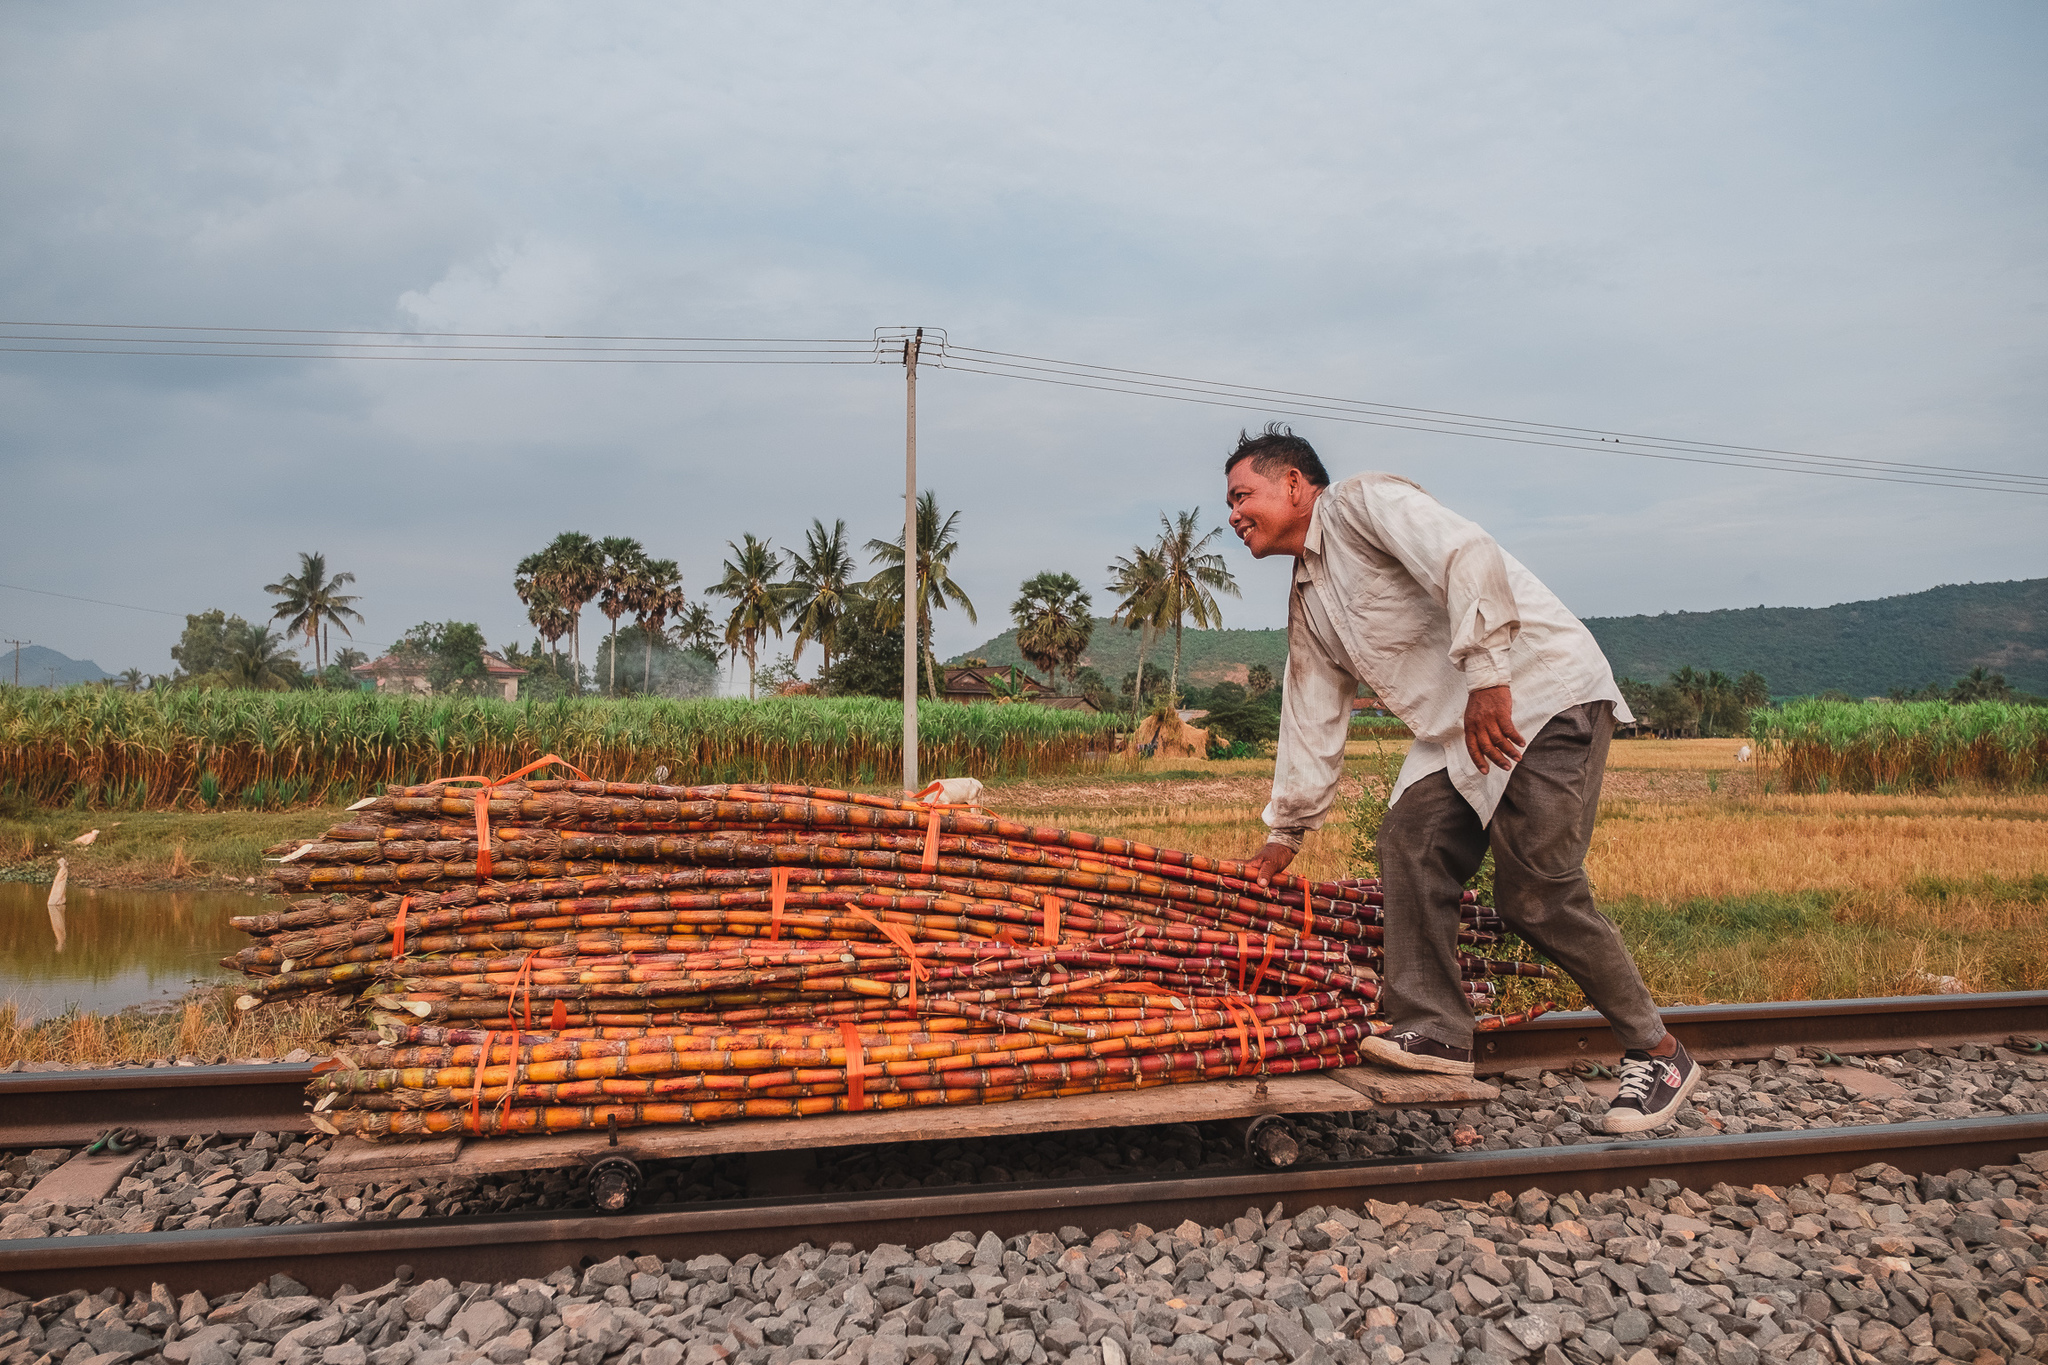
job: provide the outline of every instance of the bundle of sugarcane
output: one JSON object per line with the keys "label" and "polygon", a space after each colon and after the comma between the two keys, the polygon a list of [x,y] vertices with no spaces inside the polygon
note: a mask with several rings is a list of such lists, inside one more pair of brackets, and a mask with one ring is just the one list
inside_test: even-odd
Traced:
{"label": "bundle of sugarcane", "polygon": [[[375,1030],[349,1034],[339,1067],[316,1081],[322,1126],[360,1134],[529,1132],[1031,1098],[1352,1064],[1371,1026],[1381,926],[1375,883],[1248,879],[1244,865],[1097,835],[1015,824],[976,809],[781,785],[682,787],[559,781],[502,782],[459,791],[444,783],[396,788],[355,808],[355,819],[289,851],[275,874],[281,889],[331,893],[235,922],[256,940],[228,963],[256,977],[243,1007],[314,991],[360,991]],[[1478,1008],[1493,996],[1489,975],[1552,975],[1535,964],[1462,955],[1468,991]],[[1476,947],[1497,941],[1498,919],[1468,902],[1460,938]]]}

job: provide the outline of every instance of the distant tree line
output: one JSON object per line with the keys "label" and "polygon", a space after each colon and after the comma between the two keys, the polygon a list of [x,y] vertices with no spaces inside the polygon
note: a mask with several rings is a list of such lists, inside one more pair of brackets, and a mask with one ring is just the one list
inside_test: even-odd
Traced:
{"label": "distant tree line", "polygon": [[1665,683],[1651,684],[1624,677],[1617,680],[1623,698],[1638,721],[1666,737],[1720,737],[1747,733],[1750,712],[1769,703],[1769,687],[1761,674],[1752,669],[1733,679],[1716,670],[1701,671],[1687,665],[1673,672]]}

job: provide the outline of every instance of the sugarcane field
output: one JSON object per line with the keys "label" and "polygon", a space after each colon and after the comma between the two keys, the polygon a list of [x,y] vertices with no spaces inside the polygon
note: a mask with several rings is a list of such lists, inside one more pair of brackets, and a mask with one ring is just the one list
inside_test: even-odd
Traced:
{"label": "sugarcane field", "polygon": [[111,6],[0,6],[0,510],[0,1365],[2048,1365],[2048,271],[2048,11],[2034,4],[1244,5],[274,5],[126,0]]}

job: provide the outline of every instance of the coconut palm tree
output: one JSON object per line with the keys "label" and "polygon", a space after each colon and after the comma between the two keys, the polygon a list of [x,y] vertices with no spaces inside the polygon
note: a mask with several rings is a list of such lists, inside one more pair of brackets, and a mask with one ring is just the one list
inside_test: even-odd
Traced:
{"label": "coconut palm tree", "polygon": [[1111,591],[1121,595],[1111,619],[1140,633],[1137,674],[1133,695],[1134,715],[1142,703],[1144,673],[1149,650],[1166,621],[1165,565],[1155,548],[1135,546],[1130,556],[1120,556],[1109,565]]}
{"label": "coconut palm tree", "polygon": [[[972,623],[978,620],[971,600],[950,576],[950,563],[960,544],[954,530],[960,514],[956,511],[941,520],[934,492],[927,490],[919,495],[916,516],[916,582],[919,646],[924,658],[930,696],[939,695],[931,643],[933,613],[952,604],[960,605]],[[904,546],[900,536],[893,541],[869,540],[866,547],[871,553],[871,562],[887,565],[864,586],[877,605],[874,624],[877,630],[888,631],[902,624],[904,617]]]}
{"label": "coconut palm tree", "polygon": [[228,638],[224,674],[233,686],[255,690],[289,690],[293,662],[286,651],[286,637],[274,634],[261,624],[244,624],[238,629],[231,629]]}
{"label": "coconut palm tree", "polygon": [[734,555],[723,562],[724,577],[709,591],[732,600],[734,604],[725,624],[724,641],[734,657],[743,652],[749,664],[749,700],[754,699],[758,648],[762,639],[770,630],[780,639],[786,607],[781,585],[775,582],[781,558],[767,540],[758,540],[749,532],[739,544],[727,542]]}
{"label": "coconut palm tree", "polygon": [[123,671],[118,680],[122,690],[132,693],[136,693],[145,689],[147,678],[143,671],[138,668],[132,667]]}
{"label": "coconut palm tree", "polygon": [[603,558],[602,575],[597,597],[600,612],[610,621],[608,679],[606,689],[608,695],[616,694],[617,631],[619,618],[633,609],[633,603],[642,591],[641,576],[647,564],[647,556],[642,542],[630,537],[607,537],[598,542]]}
{"label": "coconut palm tree", "polygon": [[823,669],[829,673],[839,623],[857,599],[857,588],[849,581],[855,566],[847,540],[845,522],[837,519],[829,532],[817,518],[808,532],[806,550],[790,555],[790,613],[797,629],[791,664],[799,662],[804,648],[811,639],[820,643],[824,656]]}
{"label": "coconut palm tree", "polygon": [[667,617],[683,612],[688,605],[678,564],[672,560],[648,560],[636,577],[634,593],[629,603],[646,643],[643,671],[643,694],[651,688],[651,664],[654,641],[662,635]]}
{"label": "coconut palm tree", "polygon": [[324,668],[328,625],[337,625],[349,636],[346,617],[361,623],[364,617],[351,606],[359,597],[341,594],[337,589],[355,583],[353,573],[339,573],[328,578],[323,552],[300,553],[300,571],[262,589],[280,598],[274,605],[273,620],[285,619],[287,635],[303,633],[315,652],[315,674]]}
{"label": "coconut palm tree", "polygon": [[1057,685],[1057,673],[1065,671],[1070,691],[1078,665],[1092,635],[1091,598],[1077,579],[1063,572],[1045,571],[1022,583],[1021,595],[1009,608],[1017,628],[1017,645],[1027,659]]}
{"label": "coconut palm tree", "polygon": [[567,615],[577,682],[574,690],[581,690],[580,611],[603,589],[606,555],[599,543],[579,532],[563,532],[543,550],[522,560],[516,570],[515,589],[523,603],[532,608],[536,596],[544,590]]}
{"label": "coconut palm tree", "polygon": [[1197,627],[1212,628],[1221,625],[1221,612],[1214,595],[1218,591],[1237,597],[1240,591],[1222,555],[1207,548],[1223,532],[1220,526],[1198,536],[1199,508],[1169,517],[1161,513],[1163,533],[1156,551],[1163,568],[1164,613],[1172,622],[1175,635],[1175,653],[1169,691],[1178,699],[1178,677],[1182,652],[1183,620],[1191,620]]}
{"label": "coconut palm tree", "polygon": [[681,598],[682,604],[675,609],[676,619],[673,635],[682,648],[699,653],[714,664],[721,633],[715,617],[703,602],[691,603]]}

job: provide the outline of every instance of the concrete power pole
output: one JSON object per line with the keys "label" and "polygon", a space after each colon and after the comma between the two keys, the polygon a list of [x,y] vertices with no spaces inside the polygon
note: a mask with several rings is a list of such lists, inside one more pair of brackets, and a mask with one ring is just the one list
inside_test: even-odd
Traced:
{"label": "concrete power pole", "polygon": [[33,644],[33,641],[16,640],[10,639],[5,642],[14,646],[14,685],[19,687],[20,663],[20,650],[24,645]]}
{"label": "concrete power pole", "polygon": [[904,557],[904,676],[903,783],[906,794],[919,789],[917,690],[918,654],[918,578],[917,567],[916,378],[923,333],[921,326],[904,344],[904,364],[906,372],[906,491]]}

